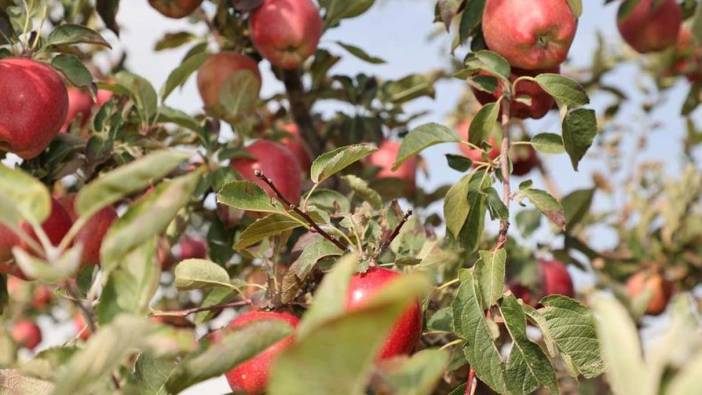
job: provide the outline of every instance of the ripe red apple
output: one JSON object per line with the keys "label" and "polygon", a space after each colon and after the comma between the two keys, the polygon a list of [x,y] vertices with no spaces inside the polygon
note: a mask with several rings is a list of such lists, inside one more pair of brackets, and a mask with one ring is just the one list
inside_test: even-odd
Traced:
{"label": "ripe red apple", "polygon": [[413,192],[416,187],[416,175],[418,163],[417,157],[412,157],[407,160],[396,170],[392,170],[393,165],[398,155],[401,144],[395,141],[385,140],[380,145],[378,149],[368,157],[368,164],[380,168],[375,177],[380,179],[385,178],[395,178],[404,181],[408,192]]}
{"label": "ripe red apple", "polygon": [[535,70],[553,68],[564,62],[566,58],[577,29],[577,20],[566,0],[541,0],[535,1],[513,0],[486,0],[482,21],[482,30],[487,47],[503,56],[512,65],[522,69]]}
{"label": "ripe red apple", "polygon": [[[419,301],[415,301],[402,313],[390,331],[378,355],[378,359],[388,359],[400,355],[408,354],[413,351],[421,335],[422,329],[422,311]],[[383,268],[373,267],[366,272],[354,275],[351,279],[347,293],[346,308],[350,311],[362,307],[374,295],[394,280],[400,277],[402,273]]]}
{"label": "ripe red apple", "polygon": [[197,9],[201,4],[203,0],[149,0],[149,4],[161,14],[167,17],[177,19],[182,18],[189,15]]}
{"label": "ripe red apple", "polygon": [[[232,390],[243,392],[247,394],[262,394],[265,390],[268,380],[268,375],[273,363],[277,356],[294,342],[294,336],[291,335],[282,339],[254,357],[239,365],[226,373],[227,380]],[[294,328],[298,325],[299,319],[293,315],[285,312],[250,311],[239,316],[227,326],[232,329],[241,327],[250,323],[263,320],[277,320],[287,322],[290,326]],[[212,338],[216,340],[216,335]]]}
{"label": "ripe red apple", "polygon": [[513,282],[508,285],[509,289],[515,297],[521,299],[525,304],[533,306],[533,302],[531,293],[530,289],[523,285],[517,282]]}
{"label": "ripe red apple", "polygon": [[287,69],[293,69],[298,67],[311,55],[316,51],[323,29],[323,21],[315,4],[310,0],[264,0],[262,5],[251,13],[250,23],[251,37],[255,47],[272,65]]}
{"label": "ripe red apple", "polygon": [[65,118],[68,106],[68,98],[65,86],[58,73],[48,65],[28,58],[11,58],[0,59],[0,92],[6,92],[0,96],[0,150],[9,150],[24,159],[31,159],[39,155],[49,144],[58,133]]}
{"label": "ripe red apple", "polygon": [[683,19],[682,10],[676,0],[662,0],[659,5],[655,6],[654,0],[638,0],[638,4],[626,15],[622,15],[629,1],[623,1],[620,7],[617,25],[621,35],[627,43],[639,53],[646,53],[659,51],[675,45]]}
{"label": "ripe red apple", "polygon": [[183,236],[178,244],[178,260],[180,261],[188,259],[203,259],[207,257],[208,251],[206,242],[201,239],[188,236]]}
{"label": "ripe red apple", "polygon": [[61,132],[67,132],[70,128],[71,124],[80,116],[80,128],[85,127],[91,116],[94,109],[100,107],[105,103],[110,100],[113,94],[111,91],[100,89],[97,91],[95,103],[89,93],[76,87],[67,87],[68,99],[68,110]]}
{"label": "ripe red apple", "polygon": [[646,291],[651,295],[645,312],[650,315],[659,315],[664,311],[673,293],[673,284],[658,273],[650,273],[641,271],[635,274],[629,278],[626,285],[628,293],[631,298],[635,298]]}
{"label": "ripe red apple", "polygon": [[680,29],[676,43],[672,66],[663,72],[667,76],[685,76],[690,82],[694,83],[702,80],[702,48],[695,43],[691,30],[684,26]]}
{"label": "ripe red apple", "polygon": [[575,293],[571,277],[564,264],[556,260],[539,260],[539,266],[541,273],[542,289],[545,296],[557,294],[570,297],[574,297]]}
{"label": "ripe red apple", "polygon": [[[81,265],[95,265],[100,263],[100,249],[104,238],[110,227],[118,217],[116,210],[111,205],[103,208],[92,216],[81,229],[76,236],[75,241],[83,246],[81,261]],[[74,222],[77,218],[74,206],[75,194],[70,194],[65,196],[61,199],[61,203],[68,213]]]}
{"label": "ripe red apple", "polygon": [[297,203],[300,197],[302,184],[301,179],[302,172],[296,158],[287,148],[280,144],[265,140],[259,140],[248,146],[245,150],[255,159],[245,158],[237,158],[232,160],[230,166],[239,173],[243,179],[254,182],[264,189],[270,196],[274,197],[275,195],[272,189],[262,180],[255,176],[255,170],[260,170],[269,178],[270,178],[275,186],[290,203]]}
{"label": "ripe red apple", "polygon": [[[547,93],[535,82],[522,80],[516,85],[510,105],[510,115],[515,118],[524,119],[530,118],[537,119],[543,118],[553,107],[555,102],[553,98]],[[473,88],[472,89],[477,100],[483,105],[494,102],[503,94],[504,87],[499,84],[493,93],[489,93]],[[557,66],[543,70],[526,70],[513,68],[510,81],[514,82],[518,78],[523,76],[534,77],[543,73],[559,73],[561,67]],[[531,99],[531,103],[527,104],[518,100],[519,97]]]}
{"label": "ripe red apple", "polygon": [[311,157],[301,138],[297,124],[293,123],[287,123],[282,128],[291,135],[282,139],[281,143],[287,147],[295,156],[298,160],[298,162],[301,166],[302,170],[308,172],[312,162]]}
{"label": "ripe red apple", "polygon": [[11,336],[17,344],[30,350],[34,350],[42,341],[42,335],[41,330],[37,324],[29,320],[24,319],[15,323],[11,330]]}
{"label": "ripe red apple", "polygon": [[197,84],[200,95],[203,101],[205,110],[212,115],[226,118],[228,112],[221,103],[220,96],[223,87],[229,78],[230,78],[236,73],[240,73],[249,72],[258,80],[260,89],[261,76],[256,61],[245,55],[233,52],[222,52],[211,56],[202,64],[198,71],[197,78]]}
{"label": "ripe red apple", "polygon": [[512,161],[512,174],[516,176],[523,176],[531,172],[536,167],[537,167],[540,161],[536,150],[530,145],[519,145],[517,146],[513,146],[510,158]]}
{"label": "ripe red apple", "polygon": [[82,314],[79,312],[74,315],[73,320],[75,329],[78,336],[81,340],[86,341],[90,338],[91,334],[90,328],[88,326]]}

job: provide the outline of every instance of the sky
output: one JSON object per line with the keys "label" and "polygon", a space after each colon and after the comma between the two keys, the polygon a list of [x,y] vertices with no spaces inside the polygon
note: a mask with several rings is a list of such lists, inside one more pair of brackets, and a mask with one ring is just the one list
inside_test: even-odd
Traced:
{"label": "sky", "polygon": [[[371,65],[348,56],[334,69],[334,73],[354,75],[361,72],[387,78],[397,78],[413,73],[447,67],[449,38],[445,33],[429,41],[429,36],[438,29],[432,24],[434,0],[386,0],[374,5],[368,13],[354,19],[343,21],[340,27],[332,30],[323,37],[320,46],[335,53],[345,54],[335,42],[340,41],[361,47],[371,54],[380,56],[388,62],[382,65]],[[163,33],[183,30],[202,31],[202,26],[193,26],[184,21],[167,19],[151,9],[146,0],[123,2],[117,18],[122,28],[120,45],[129,49],[128,67],[145,77],[158,89],[163,85],[170,71],[180,63],[186,48],[155,53],[152,47]],[[684,130],[682,120],[678,116],[680,105],[687,92],[686,82],[682,81],[665,94],[663,106],[653,115],[662,125],[650,133],[650,145],[641,151],[642,158],[665,160],[672,174],[680,167],[680,136]],[[615,26],[616,5],[602,6],[603,0],[584,0],[584,13],[579,22],[578,32],[565,70],[587,66],[596,45],[596,32],[602,32],[607,44],[616,45],[621,41]],[[598,158],[585,157],[577,174],[573,170],[566,155],[543,157],[563,192],[592,186],[592,171],[605,168]],[[430,114],[416,122],[413,126],[428,122],[444,123],[447,114],[453,110],[465,86],[465,82],[453,80],[439,82],[435,99],[422,99],[411,105],[410,110],[430,110]],[[430,177],[420,177],[420,185],[429,188],[457,181],[461,175],[448,167],[443,154],[457,152],[456,146],[442,145],[428,150],[423,154],[429,165]],[[182,90],[177,91],[167,100],[170,106],[193,113],[200,111],[202,104],[195,86],[195,79],[191,78]],[[632,67],[624,67],[611,75],[607,81],[631,91],[634,104],[639,96],[626,86],[634,87],[641,82]],[[222,377],[191,388],[185,394],[212,394],[229,392],[229,387]],[[532,132],[559,132],[557,114],[553,113],[542,120],[528,123]],[[268,64],[262,64],[264,78],[262,95],[266,96],[282,90],[281,84],[272,76]],[[623,109],[623,122],[639,120],[642,115],[635,105],[630,105]],[[607,97],[593,97],[593,107],[600,113],[610,101]],[[539,234],[535,242],[550,243],[552,238],[550,233]],[[613,241],[604,235],[595,241],[605,246]],[[605,208],[609,203],[598,198],[597,205]],[[631,130],[634,135],[642,130]]]}

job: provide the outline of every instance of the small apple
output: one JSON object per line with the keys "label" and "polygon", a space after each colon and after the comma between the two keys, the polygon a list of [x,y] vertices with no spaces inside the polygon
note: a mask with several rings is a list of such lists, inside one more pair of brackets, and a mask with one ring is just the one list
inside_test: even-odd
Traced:
{"label": "small apple", "polygon": [[203,101],[205,110],[212,115],[228,119],[236,119],[239,114],[229,114],[229,111],[223,105],[221,101],[221,95],[229,80],[237,73],[248,73],[258,81],[257,91],[254,92],[257,98],[260,91],[261,77],[257,62],[248,56],[233,52],[220,52],[220,53],[212,55],[200,66],[197,76],[197,84],[200,95]]}
{"label": "small apple", "polygon": [[259,170],[270,179],[283,196],[291,203],[297,203],[300,197],[302,182],[301,178],[302,172],[295,156],[285,147],[281,144],[266,140],[259,140],[245,148],[247,153],[254,158],[237,158],[232,160],[230,166],[245,180],[254,182],[264,189],[270,196],[275,197],[274,191],[262,180],[255,176],[255,170]]}
{"label": "small apple", "polygon": [[264,0],[262,5],[251,13],[250,23],[251,37],[255,47],[272,65],[287,69],[294,69],[298,67],[310,56],[315,53],[323,30],[323,21],[315,4],[310,0]]}
{"label": "small apple", "polygon": [[[512,174],[516,176],[524,176],[533,170],[540,162],[537,152],[532,146],[527,145],[512,146],[510,158],[512,162]],[[459,148],[463,154],[473,162],[473,166],[477,168],[479,162],[485,162],[486,160],[483,156],[483,151],[478,149],[472,148],[465,144],[460,143]],[[487,160],[492,161],[496,159],[501,154],[500,146],[496,142],[494,138],[490,137],[487,142],[491,148],[488,154]],[[470,122],[465,121],[460,123],[456,128],[458,133],[467,140],[469,133]]]}
{"label": "small apple", "polygon": [[[290,335],[275,343],[254,357],[232,369],[226,373],[226,378],[232,390],[246,393],[247,394],[262,394],[265,390],[267,385],[269,372],[277,356],[294,342],[294,336]],[[263,320],[276,320],[287,322],[290,326],[294,328],[298,325],[299,319],[294,315],[284,312],[250,311],[239,316],[230,323],[228,328],[231,329],[239,328],[250,323]],[[216,336],[211,337],[216,340]]]}
{"label": "small apple", "polygon": [[110,100],[113,94],[111,91],[100,89],[97,91],[96,100],[94,103],[89,93],[76,87],[67,87],[68,99],[68,111],[63,125],[61,128],[61,132],[67,132],[70,128],[71,124],[77,119],[80,119],[80,128],[85,127],[90,119],[91,116],[94,109],[100,107],[105,103]]}
{"label": "small apple", "polygon": [[160,13],[165,16],[170,18],[177,19],[182,18],[189,15],[197,9],[204,0],[149,0],[149,4]]}
{"label": "small apple", "polygon": [[297,124],[293,123],[287,123],[282,128],[291,135],[282,139],[281,143],[287,147],[296,157],[303,171],[308,172],[311,165],[311,156],[304,144],[300,135]]}
{"label": "small apple", "polygon": [[629,278],[626,284],[628,294],[632,298],[636,298],[644,292],[648,292],[649,296],[648,304],[645,313],[651,315],[659,315],[664,311],[673,293],[673,284],[658,273],[651,273],[642,271],[635,274]]}
{"label": "small apple", "polygon": [[552,295],[556,294],[571,297],[571,298],[575,296],[574,288],[571,277],[564,264],[556,260],[539,260],[539,266],[541,274],[541,283],[544,296]]}
{"label": "small apple", "polygon": [[396,170],[392,170],[393,165],[399,153],[401,144],[395,141],[385,140],[380,145],[378,149],[368,157],[368,164],[380,168],[375,177],[380,179],[385,178],[393,178],[402,180],[405,184],[408,192],[413,192],[416,187],[416,174],[418,165],[418,161],[417,157],[412,157],[407,160]]}
{"label": "small apple", "polygon": [[208,251],[206,242],[201,239],[192,237],[185,235],[187,236],[182,237],[176,248],[177,252],[176,254],[179,261],[190,259],[204,259],[207,257]]}
{"label": "small apple", "polygon": [[0,60],[0,92],[6,92],[0,96],[0,151],[9,150],[24,159],[31,159],[39,155],[49,144],[58,133],[64,121],[68,107],[68,96],[62,80],[58,73],[48,65],[28,58],[21,58],[9,57]]}
{"label": "small apple", "polygon": [[631,0],[622,1],[619,11],[617,25],[620,33],[626,42],[639,53],[657,52],[675,45],[683,20],[683,14],[681,8],[676,0],[664,0],[660,1],[648,0],[639,0],[635,7],[627,11],[630,7]]}
{"label": "small apple", "polygon": [[10,335],[17,344],[30,350],[34,350],[42,341],[42,335],[41,330],[37,324],[29,320],[24,319],[15,323],[11,330]]}
{"label": "small apple", "polygon": [[[408,306],[395,323],[388,335],[377,357],[382,360],[411,353],[419,340],[422,330],[422,311],[419,301],[415,301]],[[400,277],[402,273],[383,268],[374,267],[363,273],[358,273],[352,277],[347,291],[346,304],[347,311],[352,311],[361,307],[373,296],[394,280]]]}
{"label": "small apple", "polygon": [[[81,262],[83,266],[100,264],[100,251],[102,242],[110,227],[118,217],[116,210],[111,206],[106,206],[93,215],[85,224],[77,234],[75,240],[76,243],[80,243],[83,247]],[[74,222],[77,218],[74,206],[75,194],[70,194],[63,197],[60,201],[62,205],[66,210]]]}

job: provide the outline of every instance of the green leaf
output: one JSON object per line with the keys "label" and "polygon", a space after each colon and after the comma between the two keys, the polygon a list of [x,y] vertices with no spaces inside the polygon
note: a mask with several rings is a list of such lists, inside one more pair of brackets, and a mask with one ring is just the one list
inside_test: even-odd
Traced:
{"label": "green leaf", "polygon": [[363,143],[336,148],[319,156],[311,165],[311,178],[314,183],[320,183],[354,163],[366,157],[378,149],[375,144]]}
{"label": "green leaf", "polygon": [[285,210],[277,201],[273,199],[261,188],[255,183],[248,181],[233,181],[224,186],[217,195],[217,202],[233,208],[250,211],[273,213],[283,213]]}
{"label": "green leaf", "polygon": [[133,100],[143,124],[151,124],[157,111],[158,105],[158,99],[157,94],[150,82],[142,77],[126,71],[121,71],[114,76],[118,83],[128,91],[130,96]]}
{"label": "green leaf", "polygon": [[471,122],[469,129],[469,143],[480,146],[483,142],[487,140],[491,133],[497,126],[500,109],[500,101],[497,102],[489,103],[482,107]]}
{"label": "green leaf", "polygon": [[104,271],[108,272],[114,269],[123,257],[146,240],[155,235],[161,234],[175,217],[177,213],[191,198],[200,179],[201,172],[194,172],[170,181],[163,182],[152,192],[141,198],[121,217],[114,223],[104,238],[101,250],[101,264]]}
{"label": "green leaf", "polygon": [[254,110],[258,103],[261,86],[261,81],[253,71],[246,69],[234,72],[226,79],[220,88],[219,95],[219,102],[224,112],[223,116],[230,121],[237,121],[243,116]]}
{"label": "green leaf", "polygon": [[386,62],[384,59],[370,55],[365,51],[359,47],[348,44],[338,41],[335,42],[351,54],[359,59],[372,64],[385,64]]}
{"label": "green leaf", "polygon": [[462,248],[468,252],[473,252],[478,248],[483,234],[485,218],[487,208],[485,194],[472,191],[468,195],[468,205],[470,209],[468,216],[460,232],[458,240],[460,241]]}
{"label": "green leaf", "polygon": [[693,35],[694,40],[697,44],[702,43],[702,7],[697,4],[692,20],[691,30]]}
{"label": "green leaf", "polygon": [[[386,337],[396,320],[409,304],[423,297],[429,287],[428,281],[421,275],[406,275],[391,282],[384,288],[367,301],[366,305],[350,312],[346,312],[314,325],[303,334],[299,334],[297,341],[280,355],[274,364],[268,391],[272,395],[318,395],[339,394],[358,395],[365,394],[365,389],[372,373],[376,356]],[[336,298],[342,300],[345,296],[344,289],[335,289]],[[303,375],[300,370],[301,365],[305,367]]]}
{"label": "green leaf", "polygon": [[67,54],[59,54],[52,59],[52,66],[63,74],[74,86],[91,88],[93,84],[93,78],[91,74],[82,62],[78,58],[73,55]]}
{"label": "green leaf", "polygon": [[21,371],[14,369],[0,369],[0,393],[9,395],[14,394],[46,394],[50,393],[54,387],[51,382],[30,377],[23,375]]}
{"label": "green leaf", "polygon": [[529,237],[540,226],[541,222],[542,215],[538,210],[534,209],[530,209],[528,210],[523,210],[517,213],[516,218],[516,223],[519,230],[524,237]]}
{"label": "green leaf", "polygon": [[325,25],[327,27],[336,25],[342,19],[355,17],[364,13],[374,4],[375,0],[359,0],[355,1],[337,0],[323,0],[319,3],[326,11],[324,15]]}
{"label": "green leaf", "polygon": [[447,229],[454,238],[458,240],[461,230],[465,223],[471,208],[468,199],[469,186],[473,173],[465,176],[450,188],[446,195],[443,209]]}
{"label": "green leaf", "polygon": [[170,375],[165,386],[168,392],[173,394],[178,393],[195,384],[223,374],[240,364],[253,357],[290,334],[291,330],[289,323],[278,320],[261,320],[227,333],[221,341],[212,345],[202,353],[189,356],[178,365]]}
{"label": "green leaf", "polygon": [[464,62],[465,65],[468,70],[477,71],[486,71],[491,74],[504,80],[504,81],[508,81],[511,75],[511,67],[508,61],[500,55],[494,52],[487,50],[481,50],[479,51],[469,53]]}
{"label": "green leaf", "polygon": [[559,154],[565,152],[564,144],[563,139],[560,135],[551,133],[541,133],[532,137],[531,141],[534,148],[538,151],[543,153],[552,154]]}
{"label": "green leaf", "polygon": [[240,235],[234,247],[237,250],[242,250],[256,244],[266,238],[272,236],[303,226],[300,222],[286,215],[278,214],[272,214],[260,219],[259,219],[245,229]]}
{"label": "green leaf", "polygon": [[412,74],[397,80],[386,82],[382,87],[382,91],[387,100],[398,106],[414,99],[425,96],[433,98],[435,97],[434,81],[426,76],[417,74]]}
{"label": "green leaf", "polygon": [[509,212],[507,207],[502,200],[495,188],[489,188],[486,199],[487,208],[492,220],[506,220],[509,216]]}
{"label": "green leaf", "polygon": [[459,30],[459,37],[461,43],[465,42],[471,32],[477,29],[481,21],[486,0],[471,0],[465,4],[465,7],[461,18]]}
{"label": "green leaf", "polygon": [[108,42],[97,32],[84,26],[73,24],[62,24],[57,27],[51,32],[47,38],[46,43],[47,46],[56,45],[69,45],[82,43],[87,44],[95,44],[111,48]]}
{"label": "green leaf", "polygon": [[506,327],[513,343],[506,365],[507,386],[516,394],[529,394],[541,387],[545,387],[553,394],[559,393],[555,372],[548,358],[540,347],[528,339],[526,331],[526,317],[518,301],[512,294],[504,296],[500,304],[500,312],[505,321]]}
{"label": "green leaf", "polygon": [[177,48],[196,39],[198,37],[191,32],[183,31],[178,32],[170,33],[165,33],[162,38],[158,40],[154,46],[154,51],[161,51],[166,49],[170,49]]}
{"label": "green leaf", "polygon": [[563,208],[559,202],[547,192],[545,191],[533,188],[521,189],[520,193],[524,195],[531,203],[560,229],[564,230],[566,223],[565,213]]}
{"label": "green leaf", "polygon": [[570,108],[582,106],[589,103],[589,99],[583,87],[577,82],[571,79],[558,74],[550,73],[544,73],[534,77],[540,87],[555,99],[559,106],[566,106]]}
{"label": "green leaf", "polygon": [[31,223],[40,224],[49,216],[51,209],[51,199],[49,191],[41,182],[30,175],[19,169],[12,169],[0,164],[0,184],[3,190],[0,200],[0,220],[5,221],[11,218],[19,219],[12,212],[17,212],[25,219]]}
{"label": "green leaf", "polygon": [[[215,287],[206,291],[206,293],[200,305],[203,307],[219,305],[233,301],[238,294],[238,293],[235,289],[222,287]],[[218,310],[207,310],[196,313],[194,317],[194,322],[197,324],[204,324],[218,314]]]}
{"label": "green leaf", "polygon": [[563,140],[565,149],[570,157],[574,170],[578,171],[578,164],[592,144],[597,133],[597,119],[594,111],[587,109],[578,109],[568,113],[563,121]]}
{"label": "green leaf", "polygon": [[415,354],[407,359],[399,360],[390,364],[383,372],[383,377],[386,383],[392,390],[392,394],[397,395],[430,395],[438,383],[449,363],[449,355],[447,351],[436,349],[425,349]]}
{"label": "green leaf", "polygon": [[144,157],[127,164],[101,176],[80,190],[76,198],[76,210],[82,216],[88,217],[97,212],[104,207],[111,205],[126,196],[144,189],[168,174],[189,157],[189,154],[170,150],[163,150],[154,152]]}
{"label": "green leaf", "polygon": [[397,169],[406,160],[418,154],[425,149],[429,147],[437,144],[453,142],[459,142],[460,138],[453,130],[443,125],[435,123],[428,123],[413,129],[403,138],[398,155],[392,169]]}
{"label": "green leaf", "polygon": [[318,261],[324,258],[342,255],[343,251],[340,251],[338,247],[321,236],[317,236],[310,244],[305,247],[300,255],[290,266],[284,277],[282,287],[282,298],[284,303],[291,302],[305,283],[307,278],[314,268]]}
{"label": "green leaf", "polygon": [[161,89],[161,99],[163,103],[177,87],[181,87],[187,80],[204,62],[208,58],[209,54],[205,52],[194,55],[188,58],[172,71],[169,75],[165,83]]}
{"label": "green leaf", "polygon": [[505,281],[505,268],[507,255],[505,249],[499,249],[495,251],[479,251],[480,259],[475,263],[474,275],[479,285],[482,295],[483,307],[486,309],[495,304],[502,295]]}
{"label": "green leaf", "polygon": [[383,202],[382,198],[379,193],[370,187],[366,181],[354,175],[346,175],[341,177],[341,178],[351,190],[352,190],[362,199],[368,202],[374,209],[378,209],[382,208]]}
{"label": "green leaf", "polygon": [[17,264],[28,277],[34,279],[51,284],[57,284],[73,276],[79,268],[81,260],[82,249],[80,245],[77,245],[64,252],[61,257],[50,263],[31,255],[23,249],[15,246],[12,250]]}
{"label": "green leaf", "polygon": [[191,130],[201,134],[205,133],[204,129],[197,119],[182,111],[163,105],[158,109],[158,115],[155,121],[157,123],[172,123]]}
{"label": "green leaf", "polygon": [[472,168],[473,164],[471,160],[461,155],[449,154],[445,154],[449,167],[460,172],[465,172]]}
{"label": "green leaf", "polygon": [[702,353],[698,352],[694,357],[687,361],[678,374],[671,380],[665,393],[669,395],[696,395],[699,391],[699,379],[702,375]]}
{"label": "green leaf", "polygon": [[570,7],[572,12],[576,18],[579,18],[582,14],[582,0],[568,0],[568,3]]}
{"label": "green leaf", "polygon": [[143,395],[166,395],[164,385],[177,363],[176,358],[170,357],[158,357],[149,352],[142,352],[138,357],[135,364],[133,380],[126,386],[122,388],[123,393],[131,393]]}
{"label": "green leaf", "polygon": [[483,304],[480,300],[480,290],[470,270],[462,270],[459,275],[460,285],[455,299],[452,305],[455,331],[457,335],[469,342],[464,349],[465,355],[471,366],[475,369],[477,377],[495,391],[503,394],[507,393],[507,387],[505,375],[505,366],[501,358],[500,353],[492,339],[491,332],[484,314]]}
{"label": "green leaf", "polygon": [[119,27],[116,21],[116,15],[118,11],[119,5],[120,0],[96,0],[96,10],[98,14],[103,21],[106,27],[112,30],[119,38]]}
{"label": "green leaf", "polygon": [[566,222],[566,230],[570,230],[581,221],[588,212],[591,206],[594,197],[595,189],[590,189],[576,190],[562,198],[562,204],[564,209]]}
{"label": "green leaf", "polygon": [[203,289],[213,287],[231,287],[229,276],[226,270],[222,267],[213,262],[202,259],[188,259],[179,263],[174,270],[175,282],[175,287],[181,290]]}

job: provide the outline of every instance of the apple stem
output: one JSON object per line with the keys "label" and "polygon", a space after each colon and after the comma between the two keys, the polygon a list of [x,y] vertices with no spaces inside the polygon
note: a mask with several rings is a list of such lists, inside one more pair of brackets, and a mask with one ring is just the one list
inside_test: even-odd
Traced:
{"label": "apple stem", "polygon": [[312,153],[313,157],[316,157],[323,153],[325,144],[324,140],[320,138],[315,128],[313,119],[310,113],[306,97],[308,96],[305,90],[299,69],[293,70],[282,70],[282,80],[285,86],[292,116],[299,129],[305,147]]}
{"label": "apple stem", "polygon": [[380,256],[388,247],[394,240],[398,236],[401,229],[413,214],[413,211],[410,209],[404,214],[400,222],[389,235],[382,240],[377,252],[375,255],[376,258]]}
{"label": "apple stem", "polygon": [[289,202],[276,186],[272,180],[263,174],[258,168],[255,172],[255,176],[265,182],[273,191],[280,202],[285,206],[287,210],[291,210],[300,216],[310,225],[313,230],[331,242],[342,251],[346,251],[346,246],[340,241],[325,231],[305,212],[301,210],[294,204]]}
{"label": "apple stem", "polygon": [[[501,168],[503,191],[503,200],[508,212],[511,199],[510,170],[510,155],[511,141],[509,124],[510,122],[510,97],[504,97],[501,104],[502,108],[501,121],[501,126],[503,135],[501,147]],[[508,217],[500,221],[500,227],[497,241],[495,249],[497,250],[504,247],[508,239],[508,232],[510,224]]]}
{"label": "apple stem", "polygon": [[199,307],[181,310],[165,311],[156,311],[151,313],[151,316],[158,317],[185,317],[189,315],[204,311],[216,310],[221,309],[227,308],[240,307],[252,304],[252,300],[247,299],[239,301],[216,305],[206,306]]}

